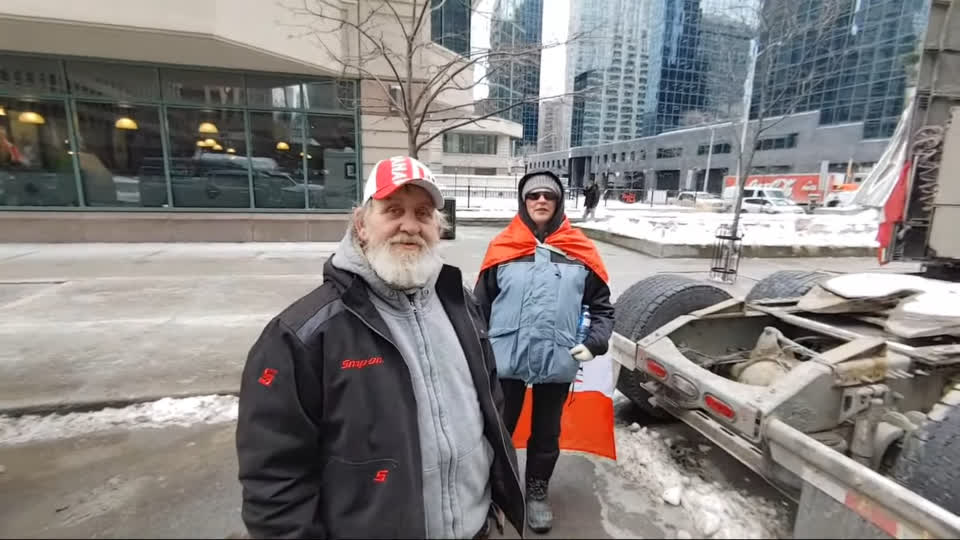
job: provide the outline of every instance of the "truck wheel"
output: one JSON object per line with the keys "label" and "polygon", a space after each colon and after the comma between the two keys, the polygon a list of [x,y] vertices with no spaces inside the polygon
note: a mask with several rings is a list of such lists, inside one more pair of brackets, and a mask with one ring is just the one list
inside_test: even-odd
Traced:
{"label": "truck wheel", "polygon": [[804,295],[818,282],[832,275],[827,273],[814,271],[782,270],[774,273],[756,283],[744,300],[748,302],[765,299],[788,298],[796,298]]}
{"label": "truck wheel", "polygon": [[939,421],[929,417],[927,423],[909,434],[903,444],[902,450],[891,472],[894,479],[904,486],[953,513],[960,513],[960,468],[956,465],[960,464],[960,410],[956,407],[951,407]]}
{"label": "truck wheel", "polygon": [[[712,285],[697,282],[685,277],[666,274],[660,274],[642,280],[634,284],[619,296],[615,304],[615,322],[614,331],[632,340],[639,340],[676,318],[713,305],[730,298],[728,293]],[[620,369],[617,388],[649,416],[656,418],[665,418],[669,416],[664,410],[649,404],[650,393],[640,385],[647,380],[645,374],[638,370]]]}

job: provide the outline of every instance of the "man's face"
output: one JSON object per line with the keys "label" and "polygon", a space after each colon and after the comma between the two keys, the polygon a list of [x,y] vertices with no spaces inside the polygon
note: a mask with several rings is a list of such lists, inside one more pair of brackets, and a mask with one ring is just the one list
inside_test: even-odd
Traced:
{"label": "man's face", "polygon": [[442,263],[435,248],[439,241],[439,226],[432,198],[425,190],[416,186],[405,186],[384,200],[373,200],[368,210],[357,209],[357,233],[369,262],[380,277],[389,284],[399,289],[422,287]]}
{"label": "man's face", "polygon": [[553,216],[557,207],[557,195],[551,191],[539,191],[532,193],[528,193],[525,198],[526,211],[536,226],[541,227],[545,225]]}

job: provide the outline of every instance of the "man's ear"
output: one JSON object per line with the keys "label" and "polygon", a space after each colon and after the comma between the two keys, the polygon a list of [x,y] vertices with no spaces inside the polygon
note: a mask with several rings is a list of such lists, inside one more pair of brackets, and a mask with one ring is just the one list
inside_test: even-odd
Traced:
{"label": "man's ear", "polygon": [[367,240],[367,232],[365,226],[365,213],[366,211],[364,207],[359,207],[354,209],[353,214],[353,221],[355,229],[355,233],[361,244],[365,244]]}

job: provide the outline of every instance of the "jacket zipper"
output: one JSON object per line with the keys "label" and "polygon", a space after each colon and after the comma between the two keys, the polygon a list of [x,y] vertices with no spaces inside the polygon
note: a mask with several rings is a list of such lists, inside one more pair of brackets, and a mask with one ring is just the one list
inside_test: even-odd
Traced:
{"label": "jacket zipper", "polygon": [[[503,435],[504,427],[499,413],[496,409],[496,404],[492,394],[489,383],[482,385],[485,387],[497,421],[497,430],[500,436],[503,452],[506,457],[506,462],[513,475],[517,485],[521,493],[521,498],[523,501],[523,486],[520,482],[519,476],[508,456],[509,452]],[[484,348],[472,316],[468,312],[467,317],[469,319],[473,332],[477,339],[481,356],[484,354]],[[525,511],[525,500],[521,510],[521,524],[520,537],[524,538],[526,520]],[[486,369],[484,363],[484,372],[486,377]],[[467,298],[464,298],[465,303]]]}
{"label": "jacket zipper", "polygon": [[[454,507],[454,502],[457,497],[455,492],[455,488],[451,489],[451,484],[455,475],[456,462],[454,458],[455,450],[454,446],[451,441],[443,420],[440,418],[440,431],[446,443],[449,453],[449,461],[447,469],[447,479],[445,487],[448,492],[448,498],[450,502],[451,518],[451,528],[456,535],[457,523],[457,513]],[[407,298],[410,303],[424,346],[425,354],[427,344],[424,330],[424,326],[421,321],[420,312],[413,296],[408,295]],[[428,364],[429,373],[424,374],[425,380],[428,376],[431,382],[430,385],[434,386],[433,367]],[[436,396],[438,407],[438,416],[441,412],[440,399]]]}
{"label": "jacket zipper", "polygon": [[[484,386],[493,408],[497,423],[497,430],[500,436],[502,450],[505,456],[508,454],[507,447],[503,434],[503,427],[502,420],[496,410],[496,405],[488,382]],[[399,348],[394,341],[375,328],[354,310],[345,304],[344,309],[356,317],[373,332],[381,337],[390,344],[399,352]],[[506,460],[508,465],[521,492],[521,498],[523,501],[523,487],[520,482],[518,473],[514,468],[512,463],[507,456]],[[483,348],[476,326],[471,315],[467,312],[467,316],[477,340],[482,356]],[[525,514],[526,510],[524,503],[521,507],[521,524],[520,539],[524,538],[526,518]],[[422,470],[422,448],[420,454]],[[421,492],[423,488],[421,482]],[[486,375],[485,367],[484,371]]]}

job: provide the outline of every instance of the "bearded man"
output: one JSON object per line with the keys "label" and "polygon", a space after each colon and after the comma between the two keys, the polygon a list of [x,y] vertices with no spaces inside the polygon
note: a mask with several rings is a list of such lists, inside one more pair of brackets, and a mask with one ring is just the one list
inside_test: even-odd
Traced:
{"label": "bearded man", "polygon": [[496,362],[487,337],[485,321],[456,268],[443,264],[437,248],[443,223],[443,197],[428,168],[413,158],[400,156],[378,162],[367,181],[362,206],[354,211],[351,224],[334,255],[324,265],[324,284],[291,305],[269,323],[249,353],[242,378],[236,441],[243,496],[242,517],[252,537],[324,538],[488,538],[492,521],[502,530],[504,515],[519,532],[524,524],[524,505],[514,446],[502,421],[503,397],[496,375]]}

